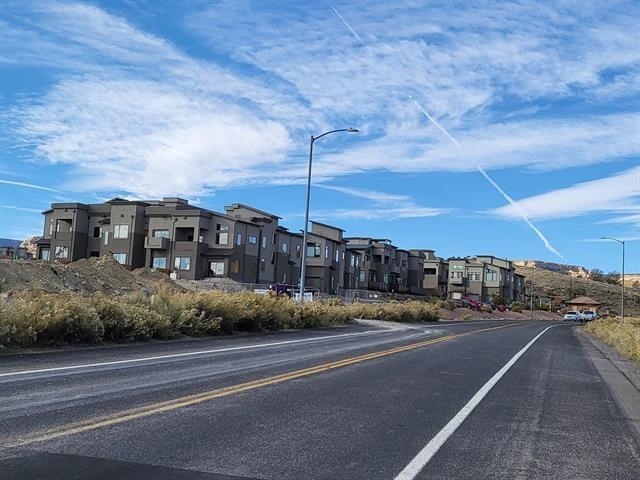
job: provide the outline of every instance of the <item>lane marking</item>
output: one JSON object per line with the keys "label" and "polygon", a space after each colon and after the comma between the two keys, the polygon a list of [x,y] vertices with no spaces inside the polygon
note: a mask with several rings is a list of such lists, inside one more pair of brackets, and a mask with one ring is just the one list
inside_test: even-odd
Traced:
{"label": "lane marking", "polygon": [[0,373],[0,378],[23,375],[82,369],[124,364],[185,357],[254,349],[300,343],[305,343],[330,339],[350,337],[369,334],[389,333],[393,330],[372,330],[370,331],[326,336],[277,342],[241,346],[172,354],[136,358],[124,360],[113,361],[56,367]]}
{"label": "lane marking", "polygon": [[55,429],[50,429],[16,441],[2,445],[10,448],[23,446],[55,439],[61,437],[89,431],[117,424],[206,402],[211,400],[292,380],[383,357],[479,333],[486,332],[523,324],[518,322],[464,333],[439,337],[411,344],[348,358],[278,375],[221,388],[209,391],[119,412],[111,415],[87,420]]}
{"label": "lane marking", "polygon": [[532,339],[529,343],[518,352],[488,381],[480,388],[477,392],[462,408],[429,442],[400,473],[396,476],[394,480],[413,480],[450,437],[498,382],[526,351],[546,332],[550,329],[562,325],[554,325],[546,328]]}

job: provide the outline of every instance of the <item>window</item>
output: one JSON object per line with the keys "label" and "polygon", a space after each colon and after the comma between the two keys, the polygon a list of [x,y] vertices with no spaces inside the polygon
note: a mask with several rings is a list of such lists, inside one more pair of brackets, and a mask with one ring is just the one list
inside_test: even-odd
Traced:
{"label": "window", "polygon": [[288,251],[288,244],[286,243],[282,243],[281,248],[281,249],[283,253],[287,253]]}
{"label": "window", "polygon": [[50,249],[48,248],[42,248],[40,252],[40,258],[43,260],[48,261],[50,258]]}
{"label": "window", "polygon": [[401,263],[402,267],[406,267],[407,266],[407,262],[404,258]]}
{"label": "window", "polygon": [[235,242],[237,246],[242,245],[242,233],[237,233],[236,236],[236,242]]}
{"label": "window", "polygon": [[451,272],[451,278],[454,279],[461,279],[463,275],[463,272],[459,271],[454,271],[456,272]]}
{"label": "window", "polygon": [[273,239],[272,244],[275,245],[276,245],[277,241],[277,235],[275,232],[273,235]]}
{"label": "window", "polygon": [[468,272],[468,279],[471,281],[479,281],[480,279],[480,273],[478,272]]}
{"label": "window", "polygon": [[350,261],[351,267],[355,267],[356,265],[356,260],[357,258],[354,254],[352,257],[351,255],[351,259]]}
{"label": "window", "polygon": [[156,229],[154,230],[153,231],[153,237],[158,238],[169,238],[169,230],[167,229]]}
{"label": "window", "polygon": [[90,253],[90,257],[98,257],[100,256],[100,252],[98,251],[91,251]]}
{"label": "window", "polygon": [[380,255],[373,255],[373,263],[381,263],[382,261],[382,256]]}
{"label": "window", "polygon": [[340,254],[339,250],[336,249],[335,254],[335,261],[336,263],[340,261]]}
{"label": "window", "polygon": [[109,239],[109,231],[105,231],[103,236],[104,238],[104,245],[108,245]]}
{"label": "window", "polygon": [[306,252],[307,257],[320,257],[320,249],[321,247],[319,243],[314,243],[316,244],[307,244],[307,254]]}
{"label": "window", "polygon": [[231,263],[231,267],[230,269],[232,274],[239,274],[240,270],[240,262],[237,260],[233,260]]}
{"label": "window", "polygon": [[190,270],[190,257],[175,257],[174,262],[174,268],[178,270],[186,270],[186,271]]}
{"label": "window", "polygon": [[154,257],[152,262],[152,266],[153,268],[157,268],[166,269],[167,261],[166,257]]}
{"label": "window", "polygon": [[249,235],[251,236],[248,236],[248,243],[251,244],[257,244],[257,237],[253,235]]}
{"label": "window", "polygon": [[296,245],[296,257],[298,257],[299,258],[301,254],[301,245]]}
{"label": "window", "polygon": [[384,284],[388,284],[389,282],[389,275],[388,273],[384,273],[383,278],[383,282]]}
{"label": "window", "polygon": [[114,253],[113,256],[114,259],[119,263],[123,265],[126,264],[126,259],[127,255],[123,253]]}
{"label": "window", "polygon": [[266,263],[265,259],[261,258],[260,261],[260,271],[262,271],[264,272],[266,268]]}
{"label": "window", "polygon": [[65,259],[69,257],[69,247],[67,246],[58,246],[56,247],[55,248],[55,252],[54,257],[57,259]]}
{"label": "window", "polygon": [[325,259],[328,259],[329,257],[329,247],[327,244],[325,247]]}
{"label": "window", "polygon": [[222,224],[217,224],[216,227],[216,244],[223,245],[227,245],[228,243],[228,225]]}
{"label": "window", "polygon": [[94,227],[93,230],[93,238],[100,238],[101,234],[101,228],[99,227]]}
{"label": "window", "polygon": [[359,272],[359,282],[363,283],[366,282],[366,271],[363,270]]}
{"label": "window", "polygon": [[224,264],[224,260],[215,260],[210,262],[210,266],[209,268],[211,273],[215,276],[219,275],[221,276],[225,274],[224,269],[225,271]]}
{"label": "window", "polygon": [[451,265],[451,269],[454,270],[463,270],[463,265]]}
{"label": "window", "polygon": [[262,236],[262,248],[265,249],[266,249],[267,245],[267,239],[265,235],[263,238]]}
{"label": "window", "polygon": [[50,223],[49,226],[49,235],[50,237],[53,233],[53,223]]}
{"label": "window", "polygon": [[427,275],[436,275],[437,271],[436,272],[436,268],[425,268],[424,270],[424,274]]}
{"label": "window", "polygon": [[277,253],[273,252],[271,254],[271,264],[275,264],[276,258],[276,254]]}
{"label": "window", "polygon": [[495,270],[490,269],[486,269],[486,281],[490,282],[494,282],[498,280],[498,272]]}
{"label": "window", "polygon": [[114,238],[123,239],[129,238],[128,237],[128,235],[129,225],[125,224],[116,224],[118,225],[114,225]]}

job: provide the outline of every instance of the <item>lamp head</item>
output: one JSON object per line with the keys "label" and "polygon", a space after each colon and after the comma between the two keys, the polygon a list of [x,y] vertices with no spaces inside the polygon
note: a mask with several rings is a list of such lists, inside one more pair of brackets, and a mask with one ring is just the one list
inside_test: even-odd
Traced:
{"label": "lamp head", "polygon": [[359,131],[358,129],[352,128],[348,128],[346,131],[350,133],[358,133]]}

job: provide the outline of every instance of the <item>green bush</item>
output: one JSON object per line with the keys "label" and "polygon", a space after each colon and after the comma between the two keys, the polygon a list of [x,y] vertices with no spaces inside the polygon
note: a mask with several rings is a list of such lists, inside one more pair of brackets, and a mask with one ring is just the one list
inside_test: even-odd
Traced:
{"label": "green bush", "polygon": [[521,312],[525,309],[526,309],[526,304],[517,301],[512,303],[510,308],[512,311],[520,313]]}

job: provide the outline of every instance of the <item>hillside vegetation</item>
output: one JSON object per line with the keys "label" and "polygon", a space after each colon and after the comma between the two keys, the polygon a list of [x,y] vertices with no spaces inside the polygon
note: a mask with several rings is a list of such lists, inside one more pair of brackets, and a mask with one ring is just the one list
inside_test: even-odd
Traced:
{"label": "hillside vegetation", "polygon": [[[516,272],[526,277],[525,284],[528,292],[533,278],[534,290],[534,297],[536,301],[541,297],[551,298],[554,302],[554,307],[559,308],[561,304],[579,296],[587,296],[601,303],[598,311],[603,314],[620,315],[621,287],[617,285],[613,285],[584,278],[576,278],[565,274],[542,269],[518,266]],[[625,315],[634,316],[640,316],[640,288],[625,286]]]}

